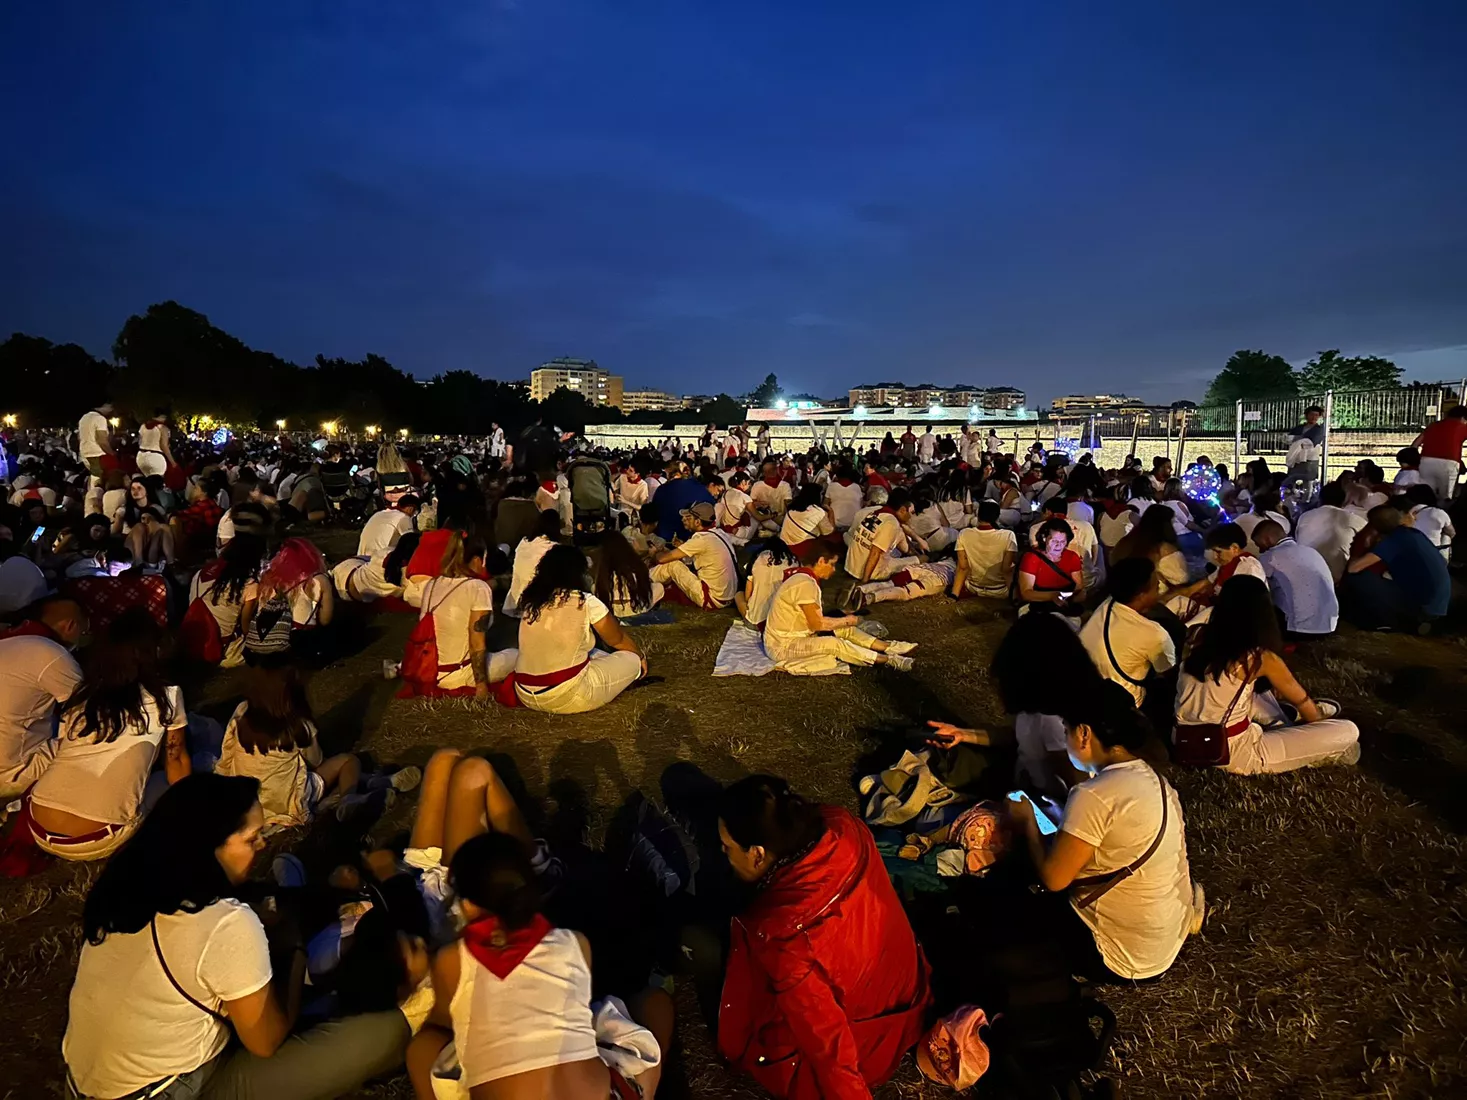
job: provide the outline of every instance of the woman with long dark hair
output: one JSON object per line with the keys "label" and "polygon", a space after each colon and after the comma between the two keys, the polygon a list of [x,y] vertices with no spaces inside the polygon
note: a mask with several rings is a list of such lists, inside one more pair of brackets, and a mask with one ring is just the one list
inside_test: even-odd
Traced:
{"label": "woman with long dark hair", "polygon": [[145,610],[134,609],[119,615],[82,655],[83,681],[59,709],[59,734],[55,758],[30,791],[27,802],[28,824],[40,849],[67,860],[98,860],[111,854],[139,827],[143,814],[144,792],[154,763],[162,751],[167,781],[173,784],[192,772],[185,736],[187,720],[180,688],[170,685],[162,674],[159,650],[164,634]]}
{"label": "woman with long dark hair", "polygon": [[[569,714],[594,710],[606,704],[646,673],[646,662],[635,642],[626,634],[610,608],[591,589],[585,556],[574,546],[556,545],[546,551],[522,597],[518,652],[513,675],[515,695],[522,706],[550,713]],[[597,648],[598,640],[611,650]]]}
{"label": "woman with long dark hair", "polygon": [[824,488],[817,483],[808,483],[796,493],[784,515],[778,537],[794,552],[804,543],[832,534],[835,530],[834,521],[829,509],[823,504]]}
{"label": "woman with long dark hair", "polygon": [[749,568],[743,589],[735,595],[735,603],[747,622],[759,628],[766,620],[775,594],[783,580],[786,570],[798,566],[798,558],[783,541],[775,536],[762,542],[760,551]]}
{"label": "woman with long dark hair", "polygon": [[[1339,704],[1329,700],[1314,700],[1298,682],[1283,659],[1283,641],[1268,586],[1251,575],[1236,575],[1219,589],[1210,617],[1182,661],[1176,704],[1175,754],[1181,763],[1217,765],[1237,774],[1280,772],[1317,764],[1359,762],[1359,730],[1354,722],[1338,718]],[[1267,679],[1270,690],[1257,690],[1258,680]],[[1279,703],[1292,706],[1295,719]]]}
{"label": "woman with long dark hair", "polygon": [[201,599],[217,622],[220,638],[226,641],[236,635],[245,633],[258,604],[260,576],[266,553],[266,544],[263,535],[239,531],[226,545],[215,560],[204,566],[191,582],[190,602]]}
{"label": "woman with long dark hair", "polygon": [[[1196,611],[1191,598],[1210,586],[1207,577],[1193,582],[1175,530],[1174,514],[1170,509],[1153,505],[1144,511],[1130,532],[1119,541],[1112,552],[1111,561],[1117,562],[1130,557],[1145,557],[1153,563],[1163,606],[1180,617],[1187,618]],[[1136,485],[1146,484],[1147,478],[1137,478]]]}
{"label": "woman with long dark hair", "polygon": [[661,582],[652,580],[648,566],[619,531],[607,531],[592,554],[595,577],[594,589],[597,596],[619,619],[633,616],[649,610],[661,600],[665,590]]}
{"label": "woman with long dark hair", "polygon": [[777,1097],[813,1100],[817,1097],[862,1097],[892,1075],[904,1054],[919,1038],[930,1001],[929,970],[867,827],[844,809],[810,803],[777,776],[753,775],[728,787],[718,800],[719,836],[735,876],[756,889],[750,902],[733,920],[716,1035],[720,1054]]}
{"label": "woman with long dark hair", "polygon": [[145,1096],[165,1100],[250,1095],[292,1100],[342,1095],[399,1064],[410,1032],[405,1017],[395,1009],[327,1023],[293,1036],[305,972],[304,949],[281,943],[284,973],[274,983],[270,943],[258,915],[236,898],[264,844],[262,812],[254,779],[199,774],[171,786],[133,836],[106,865],[88,895],[83,912],[84,943],[71,993],[63,1053],[75,1091],[85,1097]]}

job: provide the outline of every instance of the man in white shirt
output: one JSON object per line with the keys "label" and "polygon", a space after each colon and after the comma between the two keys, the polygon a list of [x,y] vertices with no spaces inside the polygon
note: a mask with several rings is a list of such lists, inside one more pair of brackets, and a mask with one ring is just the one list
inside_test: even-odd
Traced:
{"label": "man in white shirt", "polygon": [[104,402],[81,417],[78,427],[78,449],[81,460],[88,468],[90,474],[99,484],[103,474],[102,456],[115,454],[111,439],[109,419],[114,411],[111,402]]}
{"label": "man in white shirt", "polygon": [[1110,574],[1110,597],[1098,606],[1080,633],[1080,639],[1103,678],[1116,682],[1129,692],[1139,707],[1146,701],[1148,676],[1166,674],[1177,665],[1175,646],[1170,636],[1162,626],[1145,616],[1159,599],[1154,564],[1143,556],[1118,561]]}
{"label": "man in white shirt", "polygon": [[377,563],[384,561],[403,536],[413,531],[420,502],[417,496],[409,494],[400,498],[395,506],[386,508],[373,514],[362,528],[356,557],[366,557]]}
{"label": "man in white shirt", "polygon": [[917,452],[919,460],[923,465],[929,466],[933,465],[936,453],[937,439],[930,425],[925,428],[924,434],[919,438],[917,445]]}
{"label": "man in white shirt", "polygon": [[761,467],[759,480],[753,484],[750,494],[755,504],[767,514],[765,524],[772,530],[777,530],[792,497],[791,485],[779,476],[778,470],[773,462],[764,462]]}
{"label": "man in white shirt", "polygon": [[1006,598],[1011,591],[1017,554],[1017,540],[1015,532],[997,526],[1000,512],[999,503],[993,500],[985,500],[979,503],[977,526],[960,531],[956,544],[957,567],[950,592],[956,599],[968,594],[992,598]]}
{"label": "man in white shirt", "polygon": [[749,492],[751,480],[746,471],[734,469],[727,480],[728,488],[715,500],[715,522],[732,540],[737,545],[746,543],[758,531],[758,520],[755,514],[755,507]]}
{"label": "man in white shirt", "polygon": [[637,514],[642,506],[646,504],[650,498],[649,486],[635,466],[628,465],[619,474],[614,485],[615,500],[619,508],[633,516]]}
{"label": "man in white shirt", "polygon": [[1002,454],[1002,442],[998,434],[995,429],[990,429],[987,437],[986,448],[989,454],[994,455]]}
{"label": "man in white shirt", "polygon": [[1262,552],[1261,559],[1268,577],[1275,604],[1284,613],[1286,629],[1295,634],[1323,635],[1333,633],[1338,624],[1339,604],[1329,567],[1317,550],[1300,544],[1271,519],[1255,527],[1254,537]]}
{"label": "man in white shirt", "polygon": [[47,768],[55,757],[54,714],[57,704],[68,699],[82,680],[81,671],[70,652],[87,629],[86,612],[73,600],[52,597],[38,606],[36,617],[0,640],[0,798],[7,802],[25,792]]}
{"label": "man in white shirt", "polygon": [[737,570],[734,547],[728,537],[715,524],[715,505],[700,500],[681,512],[684,528],[691,533],[679,546],[663,552],[650,572],[652,579],[677,588],[692,606],[707,609],[719,609],[732,603],[737,589]]}
{"label": "man in white shirt", "polygon": [[1295,539],[1301,544],[1317,550],[1325,561],[1336,583],[1344,574],[1352,544],[1357,535],[1366,525],[1366,517],[1345,509],[1346,491],[1337,481],[1322,485],[1320,492],[1320,505],[1300,514],[1296,523]]}
{"label": "man in white shirt", "polygon": [[874,580],[882,580],[923,561],[912,549],[921,543],[906,530],[913,516],[913,502],[909,493],[901,488],[889,492],[886,505],[869,515],[851,529],[851,540],[845,563],[846,571],[861,584]]}
{"label": "man in white shirt", "polygon": [[825,503],[831,514],[837,530],[844,531],[849,529],[862,505],[863,493],[860,484],[856,481],[854,468],[847,462],[843,462],[837,467],[834,479],[825,488]]}

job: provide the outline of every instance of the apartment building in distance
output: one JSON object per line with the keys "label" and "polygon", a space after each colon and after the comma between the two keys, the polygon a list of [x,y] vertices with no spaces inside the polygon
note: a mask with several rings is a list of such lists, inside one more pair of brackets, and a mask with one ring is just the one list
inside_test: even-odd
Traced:
{"label": "apartment building in distance", "polygon": [[940,386],[927,383],[911,385],[893,382],[882,382],[850,388],[848,395],[849,407],[903,407],[926,408],[934,405],[944,407],[976,407],[981,410],[1015,410],[1027,404],[1025,391],[1011,387]]}
{"label": "apartment building in distance", "polygon": [[1054,398],[1052,405],[1054,412],[1077,413],[1112,413],[1128,409],[1137,409],[1145,407],[1145,401],[1122,394],[1072,395]]}
{"label": "apartment building in distance", "polygon": [[563,387],[580,394],[593,404],[621,408],[623,400],[623,379],[600,368],[595,361],[571,358],[557,358],[544,363],[530,374],[530,395],[533,400],[543,400],[556,390]]}
{"label": "apartment building in distance", "polygon": [[681,410],[684,406],[682,397],[676,394],[654,390],[623,390],[621,408],[624,413],[648,411],[672,411]]}

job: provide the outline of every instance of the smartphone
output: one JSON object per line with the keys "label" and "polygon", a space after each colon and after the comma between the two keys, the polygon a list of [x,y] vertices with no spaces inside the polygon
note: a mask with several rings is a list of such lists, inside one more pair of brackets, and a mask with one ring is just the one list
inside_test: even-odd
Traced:
{"label": "smartphone", "polygon": [[30,537],[29,542],[32,545],[38,544],[45,532],[45,526],[40,526],[35,529]]}
{"label": "smartphone", "polygon": [[1013,791],[1006,796],[1011,800],[1017,802],[1028,801],[1033,808],[1035,819],[1042,835],[1052,835],[1058,831],[1058,826],[1041,807],[1034,803],[1025,791]]}

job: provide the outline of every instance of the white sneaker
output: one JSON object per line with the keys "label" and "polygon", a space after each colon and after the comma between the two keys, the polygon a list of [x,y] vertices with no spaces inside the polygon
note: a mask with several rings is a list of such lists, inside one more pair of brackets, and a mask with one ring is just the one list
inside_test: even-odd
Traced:
{"label": "white sneaker", "polygon": [[919,643],[904,641],[887,642],[886,652],[890,656],[904,656],[913,652]]}
{"label": "white sneaker", "polygon": [[390,778],[390,786],[399,793],[405,793],[414,790],[420,783],[422,779],[422,770],[415,766],[407,766],[392,774]]}
{"label": "white sneaker", "polygon": [[1202,930],[1206,915],[1206,902],[1204,890],[1200,883],[1193,882],[1192,887],[1192,917],[1190,927],[1190,935],[1198,935]]}
{"label": "white sneaker", "polygon": [[913,657],[900,655],[895,655],[888,651],[886,663],[888,667],[892,668],[898,671],[907,672],[911,671],[914,665]]}

